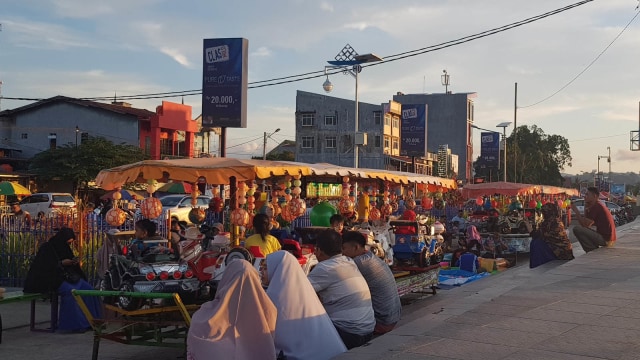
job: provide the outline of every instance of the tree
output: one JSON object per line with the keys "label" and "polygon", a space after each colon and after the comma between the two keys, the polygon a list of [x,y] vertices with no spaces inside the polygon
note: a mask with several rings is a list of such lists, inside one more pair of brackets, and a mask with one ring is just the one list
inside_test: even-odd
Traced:
{"label": "tree", "polygon": [[68,181],[73,183],[75,193],[82,186],[93,180],[101,170],[144,160],[149,157],[138,147],[122,143],[117,145],[102,137],[91,137],[77,146],[71,142],[56,148],[38,153],[31,160],[29,170],[43,180],[52,180],[56,179]]}
{"label": "tree", "polygon": [[[567,139],[559,135],[548,135],[541,129],[535,125],[529,127],[525,125],[517,128],[517,143],[514,142],[516,138],[513,132],[507,139],[507,181],[523,183],[562,186],[564,181],[560,171],[566,166],[571,166],[572,157]],[[488,180],[488,171],[479,158],[474,164],[476,176],[484,176]],[[504,169],[501,161],[499,173],[494,175],[492,179],[503,179]],[[517,161],[517,179],[514,173],[514,161]],[[504,159],[502,153],[499,159]]]}

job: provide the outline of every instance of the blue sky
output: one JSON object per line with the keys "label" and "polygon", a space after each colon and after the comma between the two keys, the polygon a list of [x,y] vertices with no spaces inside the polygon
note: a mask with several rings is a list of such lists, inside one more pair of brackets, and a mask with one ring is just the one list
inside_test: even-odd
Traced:
{"label": "blue sky", "polygon": [[[374,53],[383,57],[440,43],[511,23],[574,3],[579,0],[481,0],[347,1],[293,0],[249,1],[91,0],[25,0],[4,4],[0,16],[0,79],[5,97],[45,98],[57,95],[89,97],[138,94],[201,89],[202,38],[243,37],[249,40],[249,82],[321,70],[347,42],[360,53]],[[637,14],[638,0],[597,0],[525,26],[461,45],[365,69],[360,76],[359,100],[376,104],[387,102],[396,93],[443,93],[440,76],[445,68],[451,76],[451,92],[475,92],[475,125],[492,130],[502,121],[513,121],[514,83],[518,84],[518,125],[538,125],[545,133],[561,135],[569,140],[574,164],[563,171],[576,174],[597,169],[599,155],[608,155],[607,147],[611,148],[612,172],[639,172],[640,152],[630,152],[629,132],[639,128],[640,74],[636,69],[640,55],[640,19],[636,19],[601,57],[570,85],[546,101],[527,108],[559,90],[592,62]],[[262,155],[262,133],[282,128],[269,142],[269,149],[284,139],[294,139],[295,90],[323,93],[321,78],[281,85],[248,90],[248,128],[228,130],[228,156]],[[332,76],[333,96],[351,99],[355,96],[353,78],[339,74]],[[136,107],[153,110],[163,99],[129,101]],[[200,113],[200,95],[183,99],[194,108],[194,116]],[[2,109],[16,108],[29,102],[3,99]],[[474,159],[479,153],[479,136],[475,136]],[[601,170],[607,167],[605,159],[600,161]],[[164,98],[179,103],[181,98]]]}

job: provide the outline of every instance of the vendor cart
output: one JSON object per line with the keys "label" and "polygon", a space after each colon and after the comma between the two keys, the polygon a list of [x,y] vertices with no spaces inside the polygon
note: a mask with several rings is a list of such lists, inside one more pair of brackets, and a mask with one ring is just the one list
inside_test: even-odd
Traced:
{"label": "vendor cart", "polygon": [[412,293],[430,293],[435,296],[439,280],[440,265],[437,264],[426,267],[420,267],[398,266],[392,267],[398,290],[398,294],[400,297]]}
{"label": "vendor cart", "polygon": [[[102,338],[125,344],[186,348],[186,338],[191,319],[191,315],[200,305],[184,305],[178,293],[150,293],[90,290],[72,290],[72,293],[80,308],[87,318],[94,332],[94,337],[92,355],[92,360],[98,360],[99,343]],[[160,303],[172,302],[171,305],[152,306],[148,308],[129,311],[110,305],[105,305],[105,315],[99,319],[93,317],[82,298],[87,296],[124,296],[155,300],[161,300]]]}

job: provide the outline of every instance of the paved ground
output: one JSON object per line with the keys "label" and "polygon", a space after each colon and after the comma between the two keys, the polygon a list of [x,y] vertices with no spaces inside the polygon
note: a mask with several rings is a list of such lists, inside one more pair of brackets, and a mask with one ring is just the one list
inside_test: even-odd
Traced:
{"label": "paved ground", "polygon": [[[613,359],[640,359],[640,220],[618,228],[618,242],[615,248],[600,249],[586,255],[577,245],[575,261],[549,263],[535,269],[520,266],[451,290],[440,290],[436,296],[430,296],[412,304],[395,330],[337,358],[343,360],[380,359]],[[0,305],[5,330],[0,350],[0,359],[91,359],[92,334],[57,334],[28,332],[28,303]],[[110,341],[102,340],[99,359],[140,359],[166,360],[182,357],[182,351],[174,349],[123,345]],[[48,311],[47,304],[38,303],[38,319],[45,319]]]}

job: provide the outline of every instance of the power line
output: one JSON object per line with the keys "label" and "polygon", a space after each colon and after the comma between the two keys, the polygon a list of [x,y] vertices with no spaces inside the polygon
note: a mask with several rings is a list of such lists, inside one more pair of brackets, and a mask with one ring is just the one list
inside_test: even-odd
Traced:
{"label": "power line", "polygon": [[575,81],[583,74],[603,55],[626,30],[631,24],[638,16],[640,12],[636,12],[636,13],[623,29],[617,35],[588,65],[568,82],[555,92],[539,101],[529,105],[520,107],[521,109],[535,106],[550,99],[562,91],[569,86]]}
{"label": "power line", "polygon": [[[525,25],[563,12],[586,4],[596,0],[585,0],[522,20],[478,33],[438,44],[397,54],[386,56],[384,61],[380,62],[362,65],[363,67],[380,65],[391,62],[439,50],[479,39]],[[294,75],[253,82],[250,82],[248,88],[252,89],[278,85],[306,80],[323,77],[325,76],[324,70],[320,70]],[[169,92],[119,96],[118,99],[125,100],[149,99],[201,95],[203,90],[185,90]],[[99,100],[111,100],[114,96],[105,96],[103,97],[84,97],[79,99],[98,101]],[[34,98],[22,98],[2,97],[8,100],[18,100],[39,101],[44,99]],[[342,72],[342,70],[327,71],[329,75]]]}

